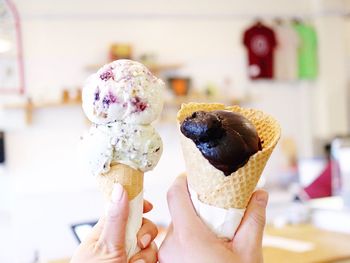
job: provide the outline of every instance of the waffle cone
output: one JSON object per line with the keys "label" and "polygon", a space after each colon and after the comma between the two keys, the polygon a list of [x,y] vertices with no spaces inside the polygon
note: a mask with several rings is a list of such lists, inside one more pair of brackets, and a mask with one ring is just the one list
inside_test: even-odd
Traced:
{"label": "waffle cone", "polygon": [[110,200],[113,187],[114,183],[120,183],[124,188],[127,192],[129,200],[130,201],[136,197],[142,191],[143,187],[143,172],[132,168],[129,166],[122,164],[118,163],[116,164],[112,164],[110,169],[107,173],[101,174],[97,177],[98,184],[100,188],[104,194],[107,199]]}
{"label": "waffle cone", "polygon": [[280,127],[277,121],[270,116],[258,110],[250,109],[244,109],[238,106],[226,106],[222,104],[189,103],[183,105],[178,113],[177,118],[180,123],[188,116],[194,112],[201,110],[205,111],[226,110],[235,112],[241,114],[251,121],[254,125],[262,142],[262,150],[254,154],[245,165],[229,176],[225,176],[222,171],[218,170],[205,159],[192,140],[188,139],[181,132],[181,143],[186,166],[189,186],[198,194],[198,199],[202,202],[209,205],[226,209],[233,208],[246,208],[250,198],[255,188],[265,166],[270,156],[280,137]]}

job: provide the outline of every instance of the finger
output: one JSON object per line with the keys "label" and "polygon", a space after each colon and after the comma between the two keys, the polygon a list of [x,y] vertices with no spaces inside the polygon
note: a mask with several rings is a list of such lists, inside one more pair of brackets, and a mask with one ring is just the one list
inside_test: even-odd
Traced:
{"label": "finger", "polygon": [[[104,224],[104,222],[105,218],[103,217],[102,216],[94,226],[91,231],[91,232],[87,238],[91,240],[91,239],[97,241],[102,231]],[[143,213],[146,213],[152,210],[153,208],[153,204],[146,200],[144,200],[143,207]]]}
{"label": "finger", "polygon": [[107,213],[102,231],[98,242],[100,242],[108,245],[108,247],[115,248],[119,248],[124,246],[125,238],[126,227],[128,216],[128,211],[129,209],[128,204],[128,197],[126,192],[123,187],[119,184],[115,184],[113,190],[111,197],[111,201],[109,205],[108,213]]}
{"label": "finger", "polygon": [[240,246],[247,248],[248,247],[254,250],[255,249],[261,248],[262,244],[263,233],[265,225],[266,217],[266,208],[268,200],[268,193],[263,190],[257,190],[252,196],[249,203],[244,216],[235,236],[233,240],[233,244],[236,248]]}
{"label": "finger", "polygon": [[143,218],[142,226],[141,227],[137,234],[137,238],[138,246],[141,248],[145,248],[149,246],[151,242],[155,239],[158,233],[158,230],[155,224],[151,221],[145,218]]}
{"label": "finger", "polygon": [[[132,257],[129,262],[132,263],[152,263],[156,263],[158,259],[157,258],[158,249],[155,243],[156,242],[152,242],[150,246],[147,248],[142,250]],[[141,261],[142,260],[144,261]]]}
{"label": "finger", "polygon": [[143,209],[143,213],[146,213],[152,210],[153,208],[153,207],[152,203],[148,202],[150,201],[144,200]]}
{"label": "finger", "polygon": [[197,215],[193,206],[187,186],[187,180],[185,176],[180,176],[175,179],[173,184],[168,191],[167,198],[169,209],[171,216],[174,229],[177,229],[177,231],[185,231],[190,229],[196,226],[203,224]]}

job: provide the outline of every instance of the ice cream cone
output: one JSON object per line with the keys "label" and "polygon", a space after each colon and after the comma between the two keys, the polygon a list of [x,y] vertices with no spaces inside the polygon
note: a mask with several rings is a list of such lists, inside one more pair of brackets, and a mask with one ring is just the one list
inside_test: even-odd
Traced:
{"label": "ice cream cone", "polygon": [[101,174],[97,177],[98,183],[101,190],[104,194],[109,201],[113,188],[113,184],[117,183],[121,184],[127,192],[128,194],[129,201],[133,200],[137,196],[139,195],[143,188],[143,172],[132,168],[124,164],[116,163],[117,164],[112,164],[110,169],[107,173]]}
{"label": "ice cream cone", "polygon": [[217,169],[208,162],[197,148],[194,142],[181,134],[181,141],[187,172],[189,187],[196,192],[200,201],[204,203],[212,206],[226,209],[235,208],[241,209],[246,207],[267,162],[280,137],[280,127],[277,121],[270,116],[260,111],[252,109],[244,109],[237,106],[231,106],[227,107],[221,104],[189,103],[183,105],[178,113],[177,118],[180,123],[188,116],[194,112],[201,110],[205,111],[224,110],[232,111],[241,114],[251,121],[254,125],[262,142],[262,150],[253,155],[245,165],[229,176],[225,176],[222,171]]}
{"label": "ice cream cone", "polygon": [[[86,155],[91,173],[96,176],[97,182],[106,199],[106,218],[110,216],[111,209],[120,209],[125,206],[119,204],[118,200],[111,200],[115,182],[121,184],[127,192],[129,201],[125,240],[125,248],[128,259],[141,249],[137,245],[137,234],[142,225],[143,207],[143,179],[144,173],[153,169],[157,164],[162,153],[162,141],[156,130],[152,127],[152,123],[160,116],[163,106],[164,99],[163,94],[165,85],[163,81],[155,76],[141,63],[130,60],[123,59],[114,61],[103,66],[95,73],[89,76],[84,85],[82,93],[82,106],[85,114],[93,124],[88,133],[84,136],[85,146],[84,154]],[[126,199],[119,199],[120,203]]]}

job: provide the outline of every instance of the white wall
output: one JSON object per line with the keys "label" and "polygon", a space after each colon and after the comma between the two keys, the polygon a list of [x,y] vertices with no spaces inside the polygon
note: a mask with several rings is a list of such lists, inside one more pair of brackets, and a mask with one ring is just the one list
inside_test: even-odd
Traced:
{"label": "white wall", "polygon": [[[201,86],[208,81],[216,81],[218,85],[222,84],[223,77],[229,77],[240,87],[246,78],[243,65],[245,56],[241,44],[241,32],[257,14],[277,15],[286,13],[293,14],[307,13],[309,4],[302,0],[294,1],[292,6],[289,1],[243,1],[223,1],[219,2],[207,1],[174,1],[172,5],[167,1],[117,1],[105,0],[99,1],[96,9],[96,2],[79,0],[71,1],[16,0],[20,12],[23,18],[23,31],[24,51],[26,59],[26,81],[29,94],[35,97],[49,96],[57,96],[57,91],[66,86],[80,86],[88,73],[84,69],[87,65],[104,63],[107,59],[108,46],[112,42],[128,42],[133,44],[136,56],[144,52],[156,52],[159,56],[159,61],[165,63],[182,63],[187,66],[184,73],[195,73],[195,83]],[[197,67],[204,64],[215,64],[210,67]]]}
{"label": "white wall", "polygon": [[346,132],[348,125],[346,110],[347,101],[343,95],[347,88],[346,63],[344,56],[346,52],[345,25],[344,20],[340,15],[349,9],[344,0],[328,1],[324,0],[294,1],[283,0],[245,1],[188,1],[159,1],[117,1],[105,0],[99,1],[96,8],[96,2],[79,0],[71,1],[15,0],[23,20],[23,35],[26,72],[27,93],[36,100],[42,100],[59,97],[62,88],[81,87],[89,72],[85,69],[87,65],[102,64],[107,61],[108,47],[111,42],[125,42],[133,44],[135,57],[147,51],[157,53],[160,63],[181,63],[185,66],[176,74],[192,76],[195,88],[202,88],[210,82],[223,89],[225,79],[231,80],[232,86],[231,95],[244,95],[248,83],[245,64],[246,60],[245,51],[241,44],[242,31],[259,15],[268,21],[276,16],[305,16],[316,26],[319,38],[320,76],[313,89],[311,110],[313,114],[313,130],[308,131],[314,136],[327,137]]}

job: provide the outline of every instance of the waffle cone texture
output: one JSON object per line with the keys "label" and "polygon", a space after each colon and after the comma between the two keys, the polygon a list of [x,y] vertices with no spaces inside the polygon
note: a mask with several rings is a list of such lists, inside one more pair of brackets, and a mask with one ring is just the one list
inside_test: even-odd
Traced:
{"label": "waffle cone texture", "polygon": [[104,194],[105,198],[110,201],[114,183],[118,183],[121,184],[127,192],[129,200],[130,201],[140,194],[143,188],[143,172],[132,168],[126,165],[117,163],[118,164],[112,164],[110,170],[106,173],[98,175],[97,179],[99,187]]}
{"label": "waffle cone texture", "polygon": [[246,207],[267,162],[280,137],[280,127],[278,123],[275,119],[261,111],[252,109],[245,109],[238,106],[226,106],[222,104],[190,103],[183,104],[177,116],[178,122],[181,124],[184,119],[196,111],[207,111],[224,110],[236,112],[244,116],[253,123],[262,142],[262,150],[254,154],[245,165],[229,176],[225,176],[223,172],[212,166],[206,158],[201,153],[192,140],[187,138],[180,132],[181,136],[181,143],[186,166],[188,182],[189,186],[198,194],[198,199],[202,202],[209,205],[226,209],[235,208],[241,209]]}

